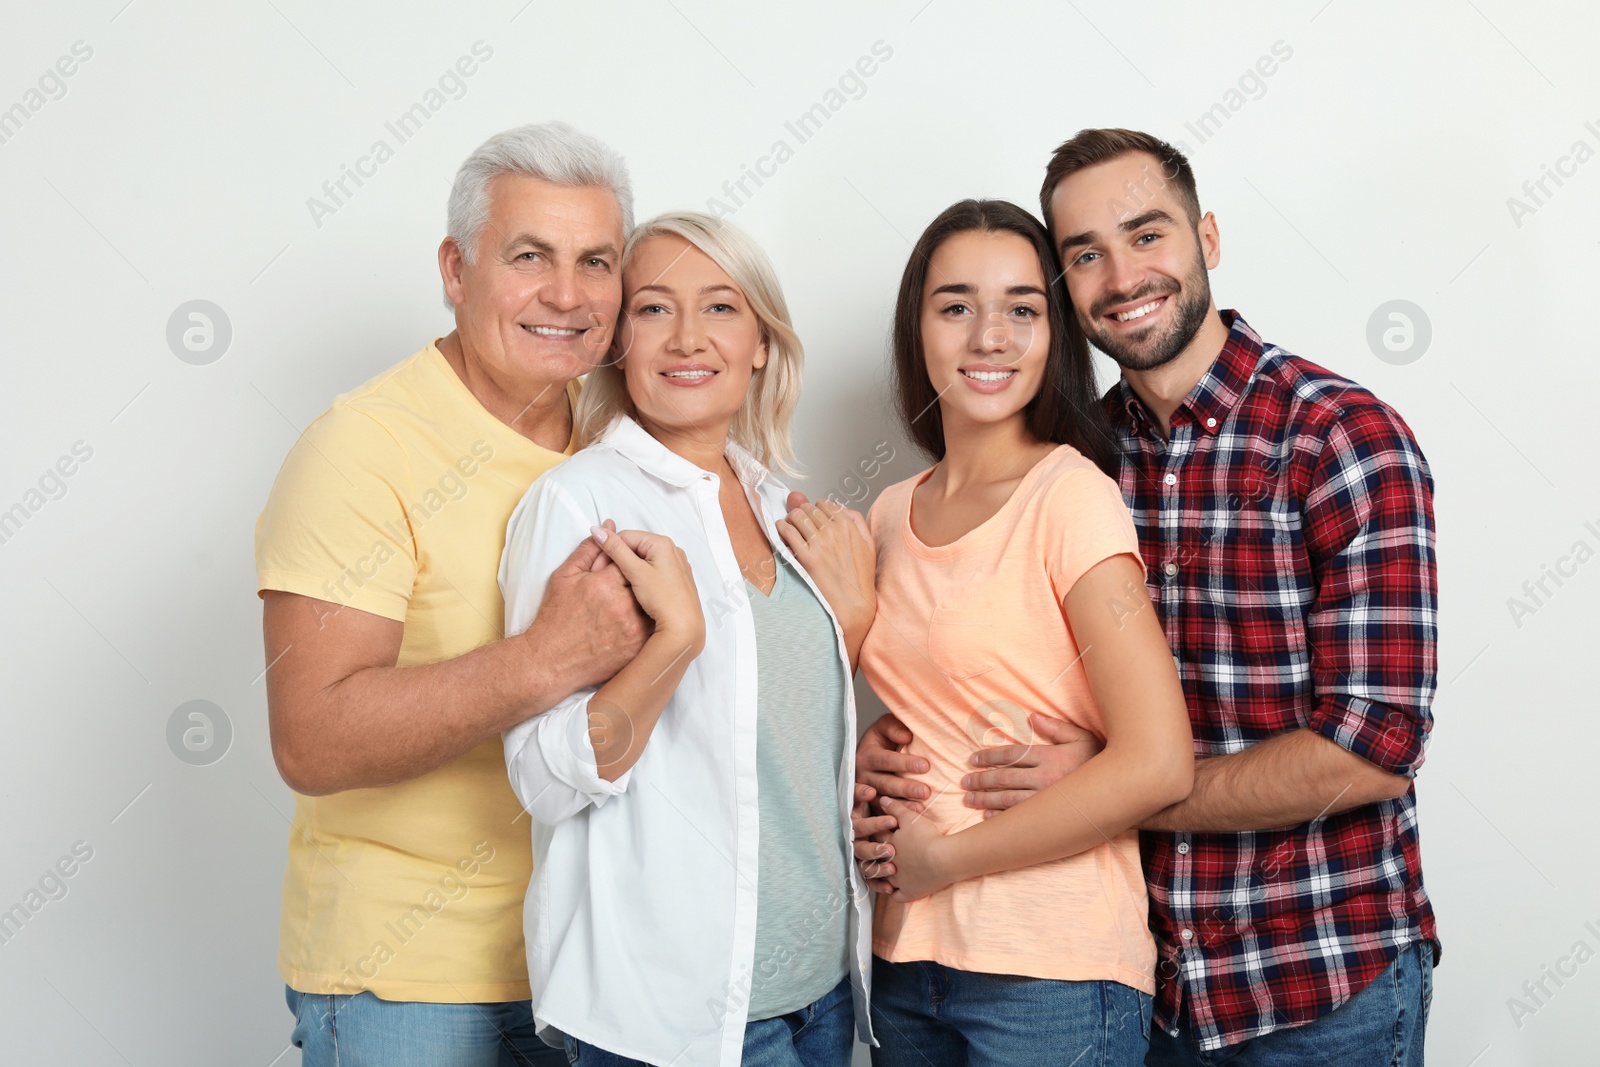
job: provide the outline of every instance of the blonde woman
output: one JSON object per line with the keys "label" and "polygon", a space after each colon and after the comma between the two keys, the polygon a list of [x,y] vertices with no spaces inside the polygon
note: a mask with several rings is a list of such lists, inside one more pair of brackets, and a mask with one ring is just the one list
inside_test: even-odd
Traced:
{"label": "blonde woman", "polygon": [[873,552],[860,517],[830,504],[787,511],[788,491],[769,468],[792,469],[788,430],[799,392],[802,352],[770,263],[750,238],[726,222],[696,213],[673,213],[638,226],[623,252],[624,305],[616,359],[589,375],[575,419],[578,454],[536,481],[511,518],[500,573],[509,634],[530,624],[551,574],[583,538],[593,536],[625,576],[654,629],[637,657],[608,683],[579,693],[504,735],[510,781],[532,818],[536,871],[524,910],[534,1015],[546,1041],[562,1040],[572,1063],[593,1067],[620,1064],[846,1066],[857,1029],[868,1041],[869,894],[849,854],[855,714],[850,679],[874,613]]}

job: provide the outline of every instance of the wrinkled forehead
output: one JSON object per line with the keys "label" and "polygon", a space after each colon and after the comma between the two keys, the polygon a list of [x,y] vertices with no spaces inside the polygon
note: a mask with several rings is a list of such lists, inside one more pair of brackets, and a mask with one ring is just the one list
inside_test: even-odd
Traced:
{"label": "wrinkled forehead", "polygon": [[534,235],[552,246],[584,249],[607,244],[620,254],[622,245],[623,214],[614,192],[605,186],[571,186],[523,175],[506,173],[495,176],[489,187],[489,223],[497,232],[489,236],[510,241],[523,234]]}

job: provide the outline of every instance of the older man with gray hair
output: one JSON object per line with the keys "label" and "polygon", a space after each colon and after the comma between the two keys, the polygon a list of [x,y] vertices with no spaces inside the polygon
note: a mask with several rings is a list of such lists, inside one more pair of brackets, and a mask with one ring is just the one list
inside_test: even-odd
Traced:
{"label": "older man with gray hair", "polygon": [[505,773],[501,732],[615,673],[642,645],[646,623],[620,574],[591,540],[579,545],[555,577],[529,630],[505,639],[496,576],[508,517],[531,481],[570,454],[577,380],[608,352],[620,303],[620,254],[631,220],[632,195],[624,161],[614,150],[562,123],[506,130],[477,149],[457,172],[438,260],[456,330],[334,401],[291,448],[256,527],[258,586],[263,600],[270,733],[278,771],[297,795],[283,894],[279,961],[305,1067],[485,1067],[566,1062],[535,1036],[522,936],[522,901],[531,873],[529,836]]}

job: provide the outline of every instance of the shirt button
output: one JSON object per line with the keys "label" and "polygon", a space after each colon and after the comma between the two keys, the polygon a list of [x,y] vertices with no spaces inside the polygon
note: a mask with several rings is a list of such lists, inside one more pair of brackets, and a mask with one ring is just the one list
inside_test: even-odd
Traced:
{"label": "shirt button", "polygon": [[1164,565],[1163,570],[1168,577],[1176,575],[1178,568],[1177,563],[1169,562]]}
{"label": "shirt button", "polygon": [[1167,486],[1172,486],[1176,484],[1177,479],[1175,474],[1171,473],[1167,473],[1164,478],[1164,481]]}
{"label": "shirt button", "polygon": [[1217,426],[1217,419],[1214,417],[1208,417],[1206,420],[1206,427],[1213,429]]}
{"label": "shirt button", "polygon": [[1187,855],[1190,850],[1189,844],[1186,842],[1180,842],[1177,846],[1176,851],[1181,855]]}
{"label": "shirt button", "polygon": [[1193,941],[1193,930],[1185,928],[1181,932],[1181,936],[1184,941]]}

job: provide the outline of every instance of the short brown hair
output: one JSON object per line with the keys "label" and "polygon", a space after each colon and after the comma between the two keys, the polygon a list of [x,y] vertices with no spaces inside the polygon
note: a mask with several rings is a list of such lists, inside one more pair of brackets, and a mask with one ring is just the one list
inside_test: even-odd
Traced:
{"label": "short brown hair", "polygon": [[1201,214],[1195,178],[1187,158],[1171,144],[1151,134],[1120,128],[1084,129],[1055,149],[1048,164],[1040,195],[1041,211],[1047,226],[1051,224],[1050,201],[1059,182],[1080,169],[1106,162],[1130,153],[1143,152],[1155,157],[1160,164],[1164,183],[1172,185],[1192,223],[1198,223]]}
{"label": "short brown hair", "polygon": [[932,221],[914,246],[903,274],[896,304],[892,340],[892,385],[896,407],[904,430],[913,443],[936,461],[944,459],[946,449],[938,394],[928,375],[921,335],[922,298],[932,256],[947,239],[965,232],[1010,233],[1024,238],[1034,250],[1046,285],[1050,340],[1040,389],[1024,408],[1027,429],[1039,441],[1071,445],[1113,479],[1120,461],[1115,440],[1099,400],[1088,343],[1071,308],[1058,262],[1044,226],[1020,206],[1004,201],[967,199],[953,204]]}

